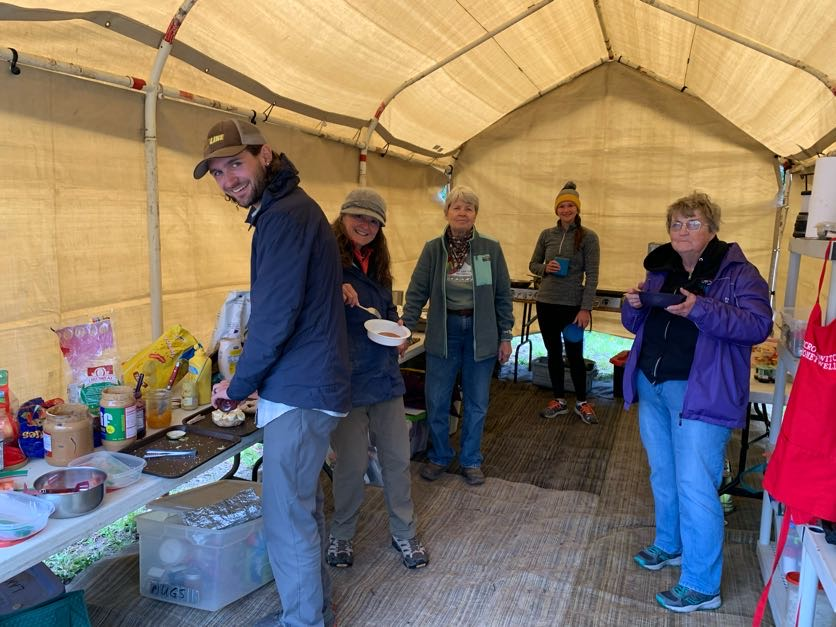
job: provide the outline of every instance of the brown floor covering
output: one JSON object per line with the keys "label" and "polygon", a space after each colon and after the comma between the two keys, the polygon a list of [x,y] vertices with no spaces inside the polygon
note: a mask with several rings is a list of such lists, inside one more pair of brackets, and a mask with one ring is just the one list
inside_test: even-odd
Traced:
{"label": "brown floor covering", "polygon": [[[388,540],[388,524],[382,489],[369,487],[355,542],[355,566],[333,572],[334,596],[340,627],[367,625],[478,626],[484,625],[649,626],[748,626],[762,586],[755,548],[761,501],[735,496],[736,511],[728,515],[722,609],[678,616],[656,606],[653,594],[676,584],[678,568],[652,573],[634,567],[630,555],[653,540],[653,516],[644,455],[638,437],[635,408],[624,412],[619,401],[600,398],[595,401],[601,424],[588,427],[572,414],[547,421],[537,415],[550,393],[529,384],[494,381],[483,446],[487,484],[476,488],[467,487],[455,469],[433,484],[418,478],[419,462],[413,462],[413,493],[422,537],[432,556],[429,567],[415,572],[404,568]],[[278,606],[274,585],[268,585],[213,614],[139,597],[137,555],[130,555],[99,563],[76,582],[84,588],[92,623],[109,627],[141,625],[170,626],[249,625]],[[739,432],[728,451],[736,461]],[[757,449],[750,452],[750,464],[756,463]]]}

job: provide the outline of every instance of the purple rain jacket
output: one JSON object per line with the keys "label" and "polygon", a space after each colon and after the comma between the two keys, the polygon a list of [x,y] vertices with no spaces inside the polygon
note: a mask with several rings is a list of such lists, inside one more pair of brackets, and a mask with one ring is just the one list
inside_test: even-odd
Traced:
{"label": "purple rain jacket", "polygon": [[[746,408],[749,397],[751,347],[765,340],[770,334],[772,327],[772,310],[769,303],[769,292],[767,284],[754,265],[748,261],[737,243],[731,243],[714,279],[708,287],[705,296],[699,296],[687,318],[697,326],[699,332],[680,418],[702,421],[730,428],[740,428],[745,424]],[[621,311],[622,325],[636,335],[632,349],[625,365],[623,387],[626,410],[637,399],[635,382],[638,359],[643,339],[644,323],[650,308],[644,307],[635,310],[625,299]],[[644,291],[658,292],[663,284],[665,275],[659,272],[647,272]]]}

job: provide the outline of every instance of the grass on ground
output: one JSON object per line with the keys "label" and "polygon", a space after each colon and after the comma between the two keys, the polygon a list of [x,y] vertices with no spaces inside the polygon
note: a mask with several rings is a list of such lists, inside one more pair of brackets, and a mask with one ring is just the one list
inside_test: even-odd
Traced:
{"label": "grass on ground", "polygon": [[[45,560],[45,564],[66,584],[90,565],[101,559],[117,554],[130,545],[138,541],[138,535],[135,519],[137,515],[148,510],[143,507],[108,525],[92,535],[69,546],[65,549]],[[171,492],[179,492],[220,479],[231,469],[232,460],[225,462],[185,483]],[[244,479],[250,479],[253,466],[262,455],[262,444],[256,444],[241,453],[240,467],[234,476]]]}

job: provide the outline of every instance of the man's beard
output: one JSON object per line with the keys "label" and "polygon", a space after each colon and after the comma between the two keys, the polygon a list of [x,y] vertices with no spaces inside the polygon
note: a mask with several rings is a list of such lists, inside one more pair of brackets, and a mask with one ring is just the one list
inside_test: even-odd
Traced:
{"label": "man's beard", "polygon": [[260,165],[260,168],[251,182],[251,194],[241,202],[227,194],[226,198],[242,208],[249,208],[260,201],[267,186],[267,172],[266,167]]}

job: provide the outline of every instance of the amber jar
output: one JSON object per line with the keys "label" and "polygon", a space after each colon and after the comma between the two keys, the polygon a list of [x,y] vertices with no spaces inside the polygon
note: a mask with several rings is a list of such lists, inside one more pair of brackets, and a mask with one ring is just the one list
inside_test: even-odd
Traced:
{"label": "amber jar", "polygon": [[172,417],[171,396],[171,392],[166,389],[155,389],[146,393],[146,405],[145,409],[146,423],[148,429],[161,429],[171,426]]}
{"label": "amber jar", "polygon": [[93,427],[86,405],[72,404],[62,404],[48,409],[43,424],[45,459],[52,466],[67,466],[73,459],[93,452]]}

